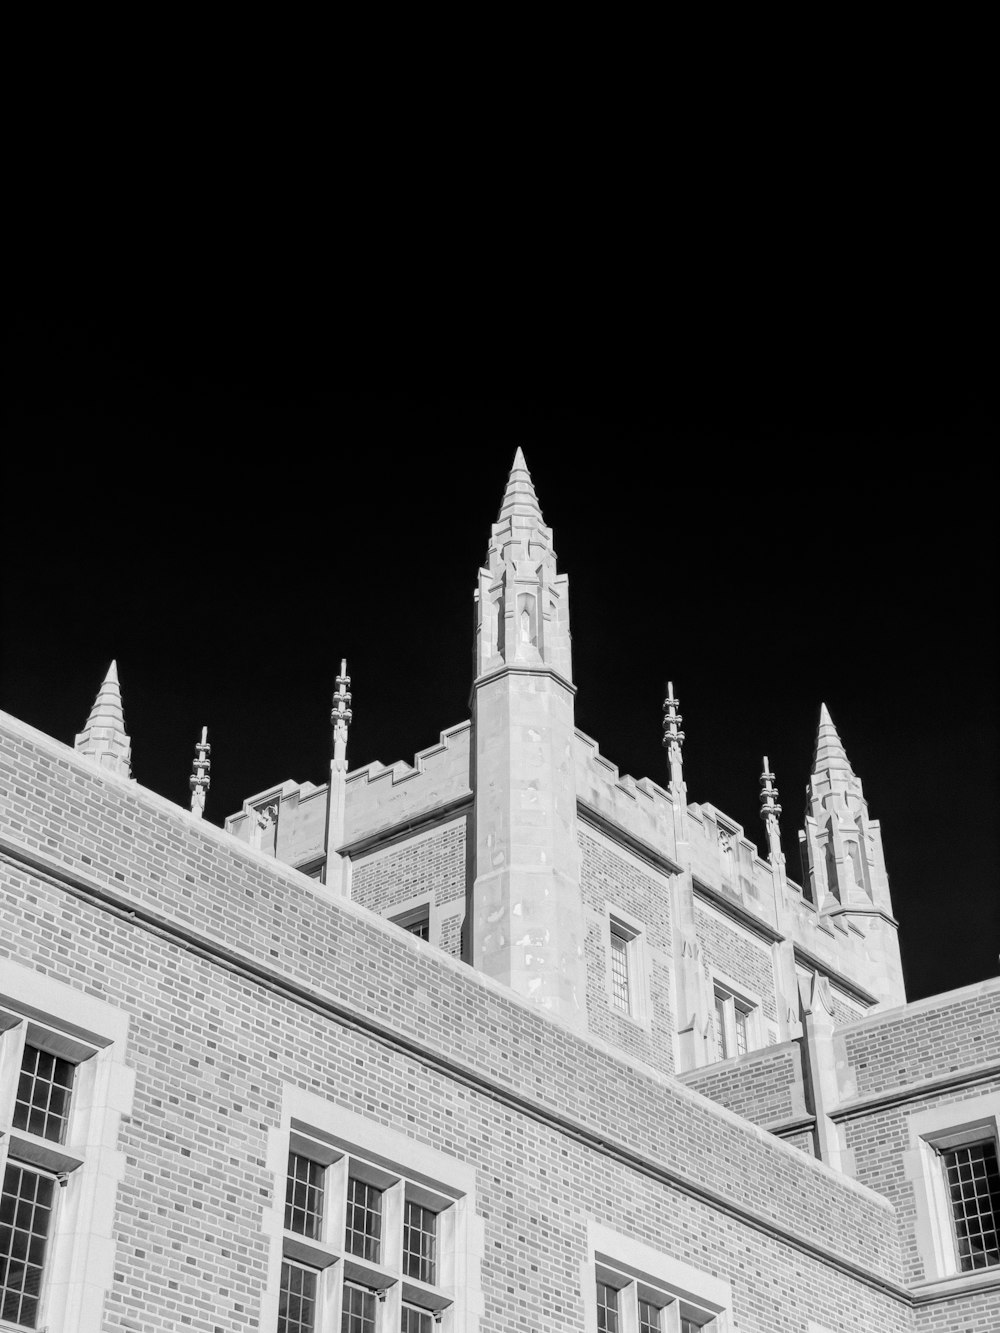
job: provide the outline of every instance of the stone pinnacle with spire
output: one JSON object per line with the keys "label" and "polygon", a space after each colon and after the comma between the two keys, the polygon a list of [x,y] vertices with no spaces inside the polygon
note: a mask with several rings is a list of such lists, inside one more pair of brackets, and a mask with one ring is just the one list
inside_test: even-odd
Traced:
{"label": "stone pinnacle with spire", "polygon": [[679,788],[683,785],[682,747],[685,736],[680,727],[683,719],[678,711],[679,701],[674,695],[673,682],[667,682],[666,697],[663,706],[664,713],[663,726],[663,745],[667,750],[672,786]]}
{"label": "stone pinnacle with spire", "polygon": [[351,679],[347,672],[346,659],[342,659],[340,673],[336,678],[336,687],[333,697],[333,707],[331,711],[331,722],[333,729],[334,755],[335,760],[345,761],[349,727],[353,714],[350,706],[352,698],[349,688]]}
{"label": "stone pinnacle with spire", "polygon": [[344,841],[346,806],[347,749],[349,728],[353,715],[351,707],[352,695],[349,688],[351,679],[347,671],[346,659],[342,659],[333,697],[330,718],[333,734],[324,841],[326,859],[323,873],[324,881],[331,890],[338,894],[346,892],[346,878],[349,874],[350,863],[345,861],[336,850]]}
{"label": "stone pinnacle with spire", "polygon": [[203,816],[210,779],[209,771],[211,764],[209,757],[211,747],[207,740],[207,727],[203,727],[200,741],[196,743],[192,774],[189,780],[191,791],[191,811],[198,819]]}
{"label": "stone pinnacle with spire", "polygon": [[121,692],[116,663],[113,659],[101,686],[84,728],[75,738],[74,745],[75,750],[97,762],[103,768],[127,778],[131,777],[131,751],[130,738],[126,735]]}

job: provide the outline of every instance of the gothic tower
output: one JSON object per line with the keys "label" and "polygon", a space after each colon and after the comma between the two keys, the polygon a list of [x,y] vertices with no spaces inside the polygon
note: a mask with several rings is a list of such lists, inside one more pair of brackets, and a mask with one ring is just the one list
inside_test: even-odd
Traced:
{"label": "gothic tower", "polygon": [[893,915],[879,822],[870,818],[860,779],[854,772],[825,703],[821,707],[811,778],[807,788],[805,827],[799,836],[804,875],[815,906],[826,916],[839,916],[861,930],[868,940],[867,952],[873,969],[867,983],[883,1003],[905,1003],[896,922]]}
{"label": "gothic tower", "polygon": [[522,452],[518,449],[489,546],[487,565],[479,574],[473,692],[475,811],[475,878],[473,892],[473,965],[577,1028],[586,1027],[585,930],[580,885],[574,757],[575,731],[567,577],[558,573],[551,530],[545,525]]}

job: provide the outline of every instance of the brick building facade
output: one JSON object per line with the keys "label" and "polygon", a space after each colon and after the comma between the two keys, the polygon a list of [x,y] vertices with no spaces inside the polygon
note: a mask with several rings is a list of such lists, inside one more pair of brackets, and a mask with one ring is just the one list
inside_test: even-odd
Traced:
{"label": "brick building facade", "polygon": [[134,783],[117,679],[112,670],[73,749],[0,714],[0,1167],[0,1326],[77,1333],[189,1329],[204,1333],[514,1333],[518,1330],[643,1333],[823,1333],[1000,1328],[996,1147],[1000,1099],[1000,981],[906,1005],[881,837],[829,714],[822,709],[802,845],[803,885],[789,877],[780,848],[776,794],[765,764],[762,799],[767,858],[721,810],[687,801],[677,700],[665,705],[668,785],[623,776],[574,725],[568,589],[519,452],[479,579],[472,716],[409,764],[348,770],[350,695],[344,666],[335,698],[333,755],[328,784],[284,782],[253,796],[219,829]]}

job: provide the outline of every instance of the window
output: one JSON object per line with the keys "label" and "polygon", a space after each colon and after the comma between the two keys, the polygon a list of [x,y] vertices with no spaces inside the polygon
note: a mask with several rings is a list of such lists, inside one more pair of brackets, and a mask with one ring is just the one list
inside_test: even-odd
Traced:
{"label": "window", "polygon": [[425,903],[420,906],[390,917],[392,922],[422,940],[429,941],[430,937],[430,903]]}
{"label": "window", "polygon": [[128,1015],[103,1002],[8,960],[0,960],[0,1322],[22,1329],[73,1327],[83,1333],[102,1328],[104,1297],[113,1282],[115,1243],[113,1239],[114,1192],[107,1189],[107,1179],[122,1156],[118,1146],[120,1117],[131,1109],[133,1075],[123,1067]]}
{"label": "window", "polygon": [[718,1058],[724,1059],[745,1054],[758,1045],[754,1031],[756,1007],[747,1000],[737,996],[729,989],[716,983],[714,990],[714,1003]]}
{"label": "window", "polygon": [[933,1107],[909,1116],[911,1150],[904,1155],[904,1170],[914,1187],[917,1245],[928,1281],[993,1278],[1000,1280],[1000,1167],[998,1150],[1000,1115],[1000,1094],[989,1094],[966,1101]]}
{"label": "window", "polygon": [[612,920],[610,934],[611,954],[612,994],[615,1006],[626,1013],[630,1013],[632,1008],[629,960],[629,947],[633,938],[618,922]]}
{"label": "window", "polygon": [[428,942],[440,941],[440,933],[435,905],[431,895],[424,894],[394,904],[382,913],[390,922],[418,938]]}
{"label": "window", "polygon": [[647,995],[646,973],[643,926],[609,905],[608,918],[606,982],[606,993],[609,1006],[616,1013],[627,1016],[637,1022],[648,1025],[650,1007]]}
{"label": "window", "polygon": [[[465,1201],[451,1186],[427,1178],[423,1171],[395,1165],[388,1158],[325,1132],[321,1127],[290,1120],[281,1230],[281,1260],[277,1307],[272,1327],[279,1333],[443,1333],[464,1333],[475,1325],[457,1322],[457,1242]],[[354,1126],[386,1138],[387,1131],[349,1117]],[[410,1147],[417,1157],[429,1150]]]}
{"label": "window", "polygon": [[950,1197],[959,1267],[963,1273],[1000,1264],[1000,1239],[997,1234],[1000,1223],[1000,1174],[998,1166],[996,1141],[990,1139],[940,1149],[946,1184]]}
{"label": "window", "polygon": [[631,1236],[622,1235],[592,1221],[587,1224],[591,1260],[588,1282],[591,1295],[586,1306],[586,1333],[731,1333],[727,1312],[731,1303],[729,1284],[660,1253]]}

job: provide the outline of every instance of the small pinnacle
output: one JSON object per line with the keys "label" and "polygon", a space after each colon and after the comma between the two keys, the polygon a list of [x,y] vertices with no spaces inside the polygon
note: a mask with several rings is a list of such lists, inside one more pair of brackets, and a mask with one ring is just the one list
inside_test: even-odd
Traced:
{"label": "small pinnacle", "polygon": [[499,515],[498,522],[514,513],[532,516],[541,524],[543,519],[532,481],[526,465],[522,449],[518,447],[508,480]]}
{"label": "small pinnacle", "polygon": [[768,759],[764,755],[763,762],[763,768],[760,779],[761,788],[760,799],[761,806],[760,815],[765,821],[770,817],[777,817],[781,812],[781,806],[777,803],[778,791],[773,785],[775,775],[769,770]]}

